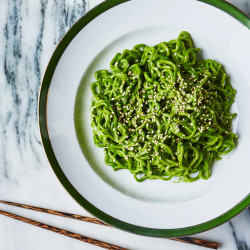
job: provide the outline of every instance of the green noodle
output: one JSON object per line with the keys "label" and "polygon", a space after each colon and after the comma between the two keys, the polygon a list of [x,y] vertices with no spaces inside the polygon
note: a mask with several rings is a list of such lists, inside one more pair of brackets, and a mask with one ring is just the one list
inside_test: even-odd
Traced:
{"label": "green noodle", "polygon": [[133,174],[136,180],[140,182],[146,179],[156,179],[169,180],[173,177],[177,177],[179,181],[192,182],[200,178],[207,179],[211,176],[211,163],[234,149],[237,135],[231,132],[231,123],[236,114],[230,114],[230,107],[234,101],[236,92],[232,87],[228,77],[218,62],[211,60],[197,60],[196,53],[200,50],[194,47],[189,33],[184,31],[180,33],[178,38],[167,42],[162,42],[152,47],[141,44],[136,45],[131,51],[126,49],[121,53],[117,53],[110,63],[112,73],[106,70],[100,70],[95,73],[96,82],[91,85],[91,90],[93,94],[91,113],[91,125],[93,129],[93,137],[95,145],[104,148],[106,164],[112,166],[114,170],[127,169]]}

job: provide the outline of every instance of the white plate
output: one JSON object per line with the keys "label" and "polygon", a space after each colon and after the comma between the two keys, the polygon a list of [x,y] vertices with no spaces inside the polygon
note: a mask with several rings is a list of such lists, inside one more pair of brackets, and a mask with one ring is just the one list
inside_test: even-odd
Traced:
{"label": "white plate", "polygon": [[[229,218],[216,218],[226,213],[231,217],[249,205],[250,175],[249,161],[250,143],[250,73],[249,69],[250,65],[250,33],[248,28],[232,17],[211,5],[192,0],[135,0],[119,4],[107,1],[90,12],[79,21],[62,40],[54,54],[47,69],[41,90],[40,103],[40,128],[45,149],[51,164],[59,179],[72,196],[84,207],[101,219],[115,226],[137,233],[162,236],[174,236],[203,231],[223,222]],[[91,103],[90,85],[94,80],[94,71],[101,69],[109,69],[109,64],[114,55],[124,49],[130,49],[138,43],[153,45],[162,41],[168,41],[177,37],[182,30],[188,31],[194,40],[195,46],[202,49],[202,55],[204,59],[211,58],[221,63],[229,75],[233,87],[237,90],[236,101],[232,108],[239,114],[233,125],[234,131],[239,135],[238,144],[235,150],[213,165],[210,179],[197,181],[193,183],[175,183],[171,181],[153,180],[147,180],[141,183],[136,182],[128,170],[113,171],[111,166],[105,166],[103,149],[97,148],[93,143],[89,112]],[[81,148],[78,142],[74,121],[74,110],[77,115],[76,127],[81,127]],[[230,6],[236,13],[242,15],[242,20],[246,22],[247,18],[237,10]],[[83,110],[79,117],[79,109]],[[189,227],[193,229],[184,229]]]}

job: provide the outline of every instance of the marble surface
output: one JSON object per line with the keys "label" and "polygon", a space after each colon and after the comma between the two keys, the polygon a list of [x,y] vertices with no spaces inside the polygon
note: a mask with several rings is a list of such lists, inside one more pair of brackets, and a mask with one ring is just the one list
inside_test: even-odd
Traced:
{"label": "marble surface", "polygon": [[[84,215],[88,215],[66,192],[56,178],[48,163],[41,144],[37,119],[37,102],[40,83],[50,57],[57,44],[68,29],[86,12],[101,1],[96,0],[0,0],[0,7],[0,199],[14,201]],[[144,250],[159,249],[203,249],[203,248],[164,239],[150,238],[135,235],[114,229],[90,224],[24,210],[0,204],[1,209],[47,223],[88,236],[132,249]],[[0,215],[0,250],[29,250],[58,249],[62,250],[71,249],[100,249],[94,246],[47,231]],[[250,207],[230,221],[215,229],[196,235],[196,237],[220,242],[220,249],[230,250],[237,249],[245,250],[250,249]],[[243,10],[246,14],[250,15],[250,0],[230,0],[231,3]]]}

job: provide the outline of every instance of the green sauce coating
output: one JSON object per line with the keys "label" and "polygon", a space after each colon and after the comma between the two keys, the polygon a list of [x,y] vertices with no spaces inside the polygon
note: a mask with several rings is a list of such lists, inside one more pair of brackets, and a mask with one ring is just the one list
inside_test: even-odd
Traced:
{"label": "green sauce coating", "polygon": [[106,70],[100,70],[95,73],[96,82],[91,85],[91,90],[93,95],[91,113],[91,125],[93,129],[93,137],[95,145],[104,148],[106,164],[112,166],[114,170],[127,169],[133,174],[136,180],[140,182],[146,179],[156,179],[169,180],[173,177],[178,177],[179,181],[192,182],[200,178],[207,179],[211,176],[211,163],[234,149],[237,135],[231,132],[231,123],[236,114],[230,114],[230,108],[235,99],[236,90],[232,88],[228,77],[218,62],[211,60],[197,60],[196,53],[200,50],[194,47],[189,33],[182,31],[177,39],[166,42],[162,42],[152,47],[141,44],[136,45],[131,51],[126,49],[121,53],[117,53],[110,63],[112,73]]}

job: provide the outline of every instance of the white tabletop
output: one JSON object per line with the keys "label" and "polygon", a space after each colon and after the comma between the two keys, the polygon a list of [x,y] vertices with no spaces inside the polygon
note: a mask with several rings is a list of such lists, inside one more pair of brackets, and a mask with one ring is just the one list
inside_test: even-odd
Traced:
{"label": "white tabletop", "polygon": [[[37,120],[37,100],[40,83],[46,67],[55,47],[67,30],[83,15],[91,8],[101,2],[100,0],[28,0],[24,1],[18,0],[1,0],[0,7],[0,200],[7,200],[84,215],[90,215],[85,211],[68,195],[57,179],[49,165],[41,144]],[[72,220],[51,215],[43,214],[0,204],[0,209],[8,211],[71,231],[128,248],[141,250],[164,249],[176,250],[181,249],[193,250],[204,248],[160,238],[152,238],[135,235],[112,228],[105,228],[101,226]],[[56,250],[79,249],[101,249],[94,246],[5,217],[0,215],[0,250],[38,250],[51,249]],[[239,249],[250,249],[250,209],[248,208],[229,222],[212,230],[193,236],[195,237],[220,242],[220,249],[228,250]],[[230,2],[238,7],[250,16],[250,0],[230,0]]]}

